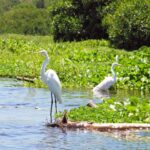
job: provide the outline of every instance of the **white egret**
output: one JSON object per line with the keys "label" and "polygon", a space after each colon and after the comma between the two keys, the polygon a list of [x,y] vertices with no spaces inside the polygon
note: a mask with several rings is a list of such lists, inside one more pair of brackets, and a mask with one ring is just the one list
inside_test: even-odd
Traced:
{"label": "white egret", "polygon": [[54,70],[50,69],[46,71],[46,67],[49,62],[49,58],[48,54],[46,50],[42,50],[38,53],[40,53],[46,57],[46,58],[42,65],[41,70],[41,77],[42,81],[46,84],[51,92],[51,100],[50,115],[50,120],[52,124],[52,116],[53,100],[55,103],[55,110],[57,114],[57,100],[60,104],[62,102],[61,91],[61,84],[59,78]]}
{"label": "white egret", "polygon": [[108,76],[110,77],[105,77],[105,79],[95,87],[93,88],[93,92],[95,92],[103,90],[108,90],[116,81],[116,75],[114,71],[114,67],[117,65],[119,65],[118,62],[118,57],[117,55],[115,60],[117,61],[113,63],[111,67],[111,71],[113,76],[112,77]]}

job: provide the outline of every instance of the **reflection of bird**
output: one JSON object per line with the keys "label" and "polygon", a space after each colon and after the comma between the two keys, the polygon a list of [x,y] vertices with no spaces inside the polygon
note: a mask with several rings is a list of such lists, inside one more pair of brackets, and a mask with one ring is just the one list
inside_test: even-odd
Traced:
{"label": "reflection of bird", "polygon": [[100,98],[102,100],[110,97],[110,94],[108,90],[97,90],[99,91],[95,90],[93,92],[94,97]]}
{"label": "reflection of bird", "polygon": [[46,50],[42,50],[38,53],[40,53],[46,57],[46,58],[42,65],[41,70],[41,78],[44,83],[47,84],[48,87],[51,92],[51,101],[50,116],[50,120],[52,124],[52,113],[53,101],[55,102],[55,106],[56,112],[57,114],[57,101],[61,103],[62,102],[61,93],[61,84],[59,79],[55,71],[50,69],[46,71],[45,72],[46,68],[47,63],[48,65],[49,59],[48,54]]}
{"label": "reflection of bird", "polygon": [[99,84],[95,87],[93,88],[93,92],[99,91],[102,90],[108,90],[116,81],[116,75],[114,71],[114,66],[119,65],[118,62],[118,56],[116,56],[116,62],[113,63],[111,67],[111,70],[113,77],[105,77],[105,79]]}

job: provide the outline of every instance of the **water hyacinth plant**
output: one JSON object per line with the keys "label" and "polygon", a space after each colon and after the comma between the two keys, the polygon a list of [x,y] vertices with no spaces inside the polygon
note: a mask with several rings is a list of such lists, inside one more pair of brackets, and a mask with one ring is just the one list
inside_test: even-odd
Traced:
{"label": "water hyacinth plant", "polygon": [[68,112],[68,116],[69,120],[74,121],[84,121],[102,123],[125,123],[123,122],[130,123],[150,123],[150,100],[144,98],[130,97],[131,98],[121,100],[119,101],[113,98],[107,100],[100,104],[99,103],[97,108],[93,108],[86,106],[82,106],[78,108],[72,109]]}
{"label": "water hyacinth plant", "polygon": [[33,52],[39,51],[42,47],[48,51],[51,60],[47,68],[52,68],[57,72],[64,87],[80,87],[91,88],[98,84],[101,81],[110,73],[111,75],[110,69],[111,65],[114,61],[117,54],[119,57],[119,63],[122,66],[115,68],[118,80],[114,86],[117,88],[128,89],[133,89],[150,90],[150,58],[149,60],[150,52],[150,47],[143,47],[137,51],[131,52],[127,52],[124,50],[115,49],[111,47],[108,41],[104,40],[89,40],[78,42],[65,42],[53,43],[52,37],[46,36],[33,36],[11,35],[0,35],[0,65],[1,63],[0,71],[0,76],[14,77],[19,76],[33,78],[35,78],[33,86],[37,87],[41,87],[45,86],[41,82],[39,76],[40,69],[43,59]]}

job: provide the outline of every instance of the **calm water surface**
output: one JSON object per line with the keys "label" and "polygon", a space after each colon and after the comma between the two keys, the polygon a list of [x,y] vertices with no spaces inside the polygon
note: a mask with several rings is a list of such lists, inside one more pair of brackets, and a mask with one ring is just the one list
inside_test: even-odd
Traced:
{"label": "calm water surface", "polygon": [[[28,88],[22,87],[22,83],[15,80],[9,79],[0,79],[0,150],[63,150],[117,150],[131,150],[135,149],[138,150],[150,150],[150,132],[139,132],[133,133],[128,139],[129,134],[123,133],[120,135],[117,133],[110,134],[84,130],[69,130],[63,131],[57,128],[49,128],[45,126],[45,124],[49,118],[50,94],[48,90],[44,89],[32,88]],[[90,91],[85,92],[80,90],[76,91],[63,90],[63,97],[64,103],[58,106],[58,110],[68,109],[82,105],[86,105],[89,100],[94,98],[93,97]],[[112,95],[119,97],[126,95],[127,96],[126,92],[118,92]],[[99,99],[94,97],[95,101]],[[131,92],[127,92],[128,94]]]}

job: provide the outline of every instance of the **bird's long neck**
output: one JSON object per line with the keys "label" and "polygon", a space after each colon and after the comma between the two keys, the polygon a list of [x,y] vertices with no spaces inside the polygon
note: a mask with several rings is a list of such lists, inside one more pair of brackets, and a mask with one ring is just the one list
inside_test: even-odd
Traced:
{"label": "bird's long neck", "polygon": [[111,69],[112,74],[115,81],[116,81],[116,75],[114,71],[114,66],[116,65],[112,64]]}
{"label": "bird's long neck", "polygon": [[41,77],[44,76],[45,70],[46,72],[46,67],[49,61],[49,58],[47,54],[46,57],[46,58],[42,65],[41,70]]}

